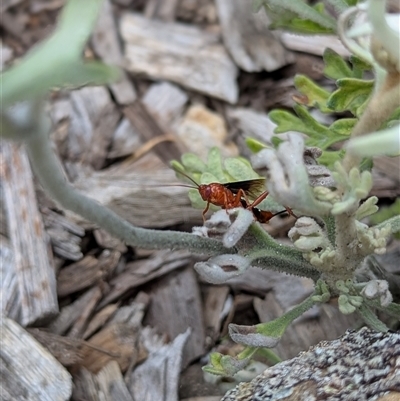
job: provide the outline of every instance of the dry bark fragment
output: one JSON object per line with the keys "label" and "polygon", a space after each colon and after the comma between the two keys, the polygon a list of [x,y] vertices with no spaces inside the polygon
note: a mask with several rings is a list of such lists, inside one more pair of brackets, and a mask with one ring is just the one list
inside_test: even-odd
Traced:
{"label": "dry bark fragment", "polygon": [[100,308],[111,302],[118,299],[126,293],[140,286],[164,275],[189,263],[190,259],[190,253],[183,251],[158,251],[150,258],[144,261],[140,261],[127,264],[126,270],[121,274],[114,278],[110,282],[111,290],[109,294],[105,296],[100,305]]}
{"label": "dry bark fragment", "polygon": [[59,273],[57,279],[57,290],[59,297],[62,297],[84,289],[109,276],[116,267],[120,258],[121,253],[117,251],[104,250],[98,259],[91,256],[87,256],[83,259],[64,268]]}
{"label": "dry bark fragment", "polygon": [[89,339],[88,343],[104,351],[102,352],[93,348],[86,347],[83,351],[83,357],[82,366],[94,373],[99,372],[109,361],[113,360],[117,361],[122,371],[124,371],[131,365],[133,361],[137,362],[144,357],[139,346],[139,329],[129,324],[120,323],[107,326]]}
{"label": "dry bark fragment", "polygon": [[[104,1],[94,30],[92,34],[92,42],[94,50],[106,64],[121,66],[122,64],[122,53],[112,8],[110,0]],[[117,102],[121,105],[127,105],[135,101],[137,96],[135,89],[132,83],[125,72],[121,70],[121,76],[117,82],[110,84],[110,88]]]}
{"label": "dry bark fragment", "polygon": [[229,286],[208,286],[203,290],[204,308],[203,306],[204,314],[204,323],[206,336],[210,338],[212,342],[215,342],[219,337],[221,329],[222,321],[224,318],[223,314],[224,306],[226,302],[229,292]]}
{"label": "dry bark fragment", "polygon": [[181,369],[181,361],[183,348],[190,334],[189,328],[185,333],[178,335],[172,343],[151,352],[147,360],[135,369],[129,378],[129,391],[134,394],[135,400],[155,400],[178,401],[178,394],[179,376]]}
{"label": "dry bark fragment", "polygon": [[144,15],[148,18],[154,18],[162,20],[168,22],[175,20],[175,15],[179,0],[148,0],[144,11]]}
{"label": "dry bark fragment", "polygon": [[101,310],[92,318],[87,327],[83,335],[82,336],[83,339],[87,339],[89,337],[106,323],[110,318],[118,309],[119,305],[117,304],[110,304],[112,305],[108,305]]}
{"label": "dry bark fragment", "polygon": [[[139,134],[144,142],[146,141],[150,141],[154,138],[158,137],[162,137],[166,138],[168,131],[161,127],[160,123],[155,118],[148,110],[146,106],[141,101],[137,100],[131,105],[124,109],[124,113],[134,128]],[[152,149],[167,165],[171,160],[180,159],[183,149],[178,142],[178,141],[173,138],[156,145]]]}
{"label": "dry bark fragment", "polygon": [[104,164],[111,141],[113,133],[120,117],[119,113],[111,99],[110,95],[107,89],[103,87],[86,87],[71,92],[70,99],[71,112],[69,118],[70,120],[67,140],[68,158],[70,161],[77,162],[92,166],[96,170],[100,169]]}
{"label": "dry bark fragment", "polygon": [[0,314],[0,351],[1,393],[1,399],[5,401],[65,401],[69,400],[72,390],[72,378],[64,367],[44,348],[28,333],[16,323]]}
{"label": "dry bark fragment", "polygon": [[[165,186],[178,182],[172,169],[167,169],[154,154],[150,153],[134,163],[125,163],[117,164],[105,170],[94,172],[90,175],[82,175],[74,184],[83,193],[108,207],[124,219],[137,226],[153,228],[165,227],[185,222],[201,222],[201,211],[193,209],[187,195],[188,189],[178,186]],[[80,217],[67,211],[66,214],[80,224],[89,224]]]}
{"label": "dry bark fragment", "polygon": [[121,16],[120,27],[121,36],[125,42],[126,69],[136,74],[145,74],[154,79],[170,80],[186,87],[226,101],[230,103],[236,103],[238,96],[238,90],[236,82],[237,69],[220,43],[217,35],[202,30],[196,27],[180,23],[168,23],[148,19],[138,14],[126,13]]}
{"label": "dry bark fragment", "polygon": [[106,365],[102,369],[97,375],[98,386],[104,397],[104,401],[134,401],[128,390],[125,383],[119,366],[116,361],[111,361]]}
{"label": "dry bark fragment", "polygon": [[150,291],[150,296],[151,302],[145,318],[145,324],[157,328],[159,332],[167,334],[169,338],[173,339],[179,334],[185,331],[188,327],[193,330],[187,341],[182,357],[182,366],[186,367],[189,362],[204,354],[205,350],[205,339],[202,307],[199,289],[195,274],[191,266],[182,271],[174,272],[159,282],[153,285]]}
{"label": "dry bark fragment", "polygon": [[249,72],[263,71],[273,71],[282,67],[294,61],[294,57],[286,50],[272,32],[268,28],[268,19],[266,15],[263,11],[254,14],[248,2],[241,0],[216,0],[219,19],[222,27],[222,33],[225,44],[237,65],[242,69]]}
{"label": "dry bark fragment", "polygon": [[2,142],[0,146],[0,176],[2,183],[4,201],[7,214],[8,228],[13,255],[13,259],[21,305],[21,313],[19,322],[23,325],[33,324],[53,317],[58,311],[58,306],[56,290],[55,272],[52,263],[52,256],[47,237],[38,208],[33,181],[33,177],[25,149],[8,142]]}

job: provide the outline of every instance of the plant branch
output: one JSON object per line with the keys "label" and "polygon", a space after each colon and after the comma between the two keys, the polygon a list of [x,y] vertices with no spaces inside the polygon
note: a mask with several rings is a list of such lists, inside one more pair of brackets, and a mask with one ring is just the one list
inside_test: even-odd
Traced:
{"label": "plant branch", "polygon": [[254,248],[247,252],[245,256],[251,259],[251,265],[266,269],[277,271],[302,277],[307,277],[315,281],[319,280],[320,274],[309,262],[307,262],[304,258],[301,252],[292,247],[286,246],[278,243],[258,224],[252,224],[247,232],[257,239],[257,244]]}
{"label": "plant branch", "polygon": [[198,237],[191,234],[172,231],[157,231],[135,227],[121,218],[113,212],[95,201],[78,192],[66,179],[59,161],[51,148],[46,129],[41,129],[31,134],[31,139],[25,141],[32,166],[40,182],[49,195],[63,207],[74,212],[95,223],[106,230],[111,234],[123,240],[129,245],[152,249],[186,249],[192,252],[213,255],[224,253],[235,253],[235,248],[227,249],[218,241],[207,238]]}

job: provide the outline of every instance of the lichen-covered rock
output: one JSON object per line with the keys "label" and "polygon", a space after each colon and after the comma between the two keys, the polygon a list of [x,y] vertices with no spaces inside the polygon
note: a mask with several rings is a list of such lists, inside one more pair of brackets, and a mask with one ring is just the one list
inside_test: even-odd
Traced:
{"label": "lichen-covered rock", "polygon": [[363,327],[359,332],[347,331],[345,335],[334,341],[320,343],[290,360],[285,361],[270,368],[249,383],[241,383],[234,389],[228,392],[221,401],[353,401],[373,401],[400,400],[400,333],[379,333]]}

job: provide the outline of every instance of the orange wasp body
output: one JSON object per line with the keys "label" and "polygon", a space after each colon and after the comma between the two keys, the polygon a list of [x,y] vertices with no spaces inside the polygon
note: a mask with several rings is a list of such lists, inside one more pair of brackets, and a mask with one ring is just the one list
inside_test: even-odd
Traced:
{"label": "orange wasp body", "polygon": [[[184,176],[194,183],[202,198],[207,204],[202,214],[204,220],[210,204],[221,207],[224,209],[231,209],[242,206],[253,212],[254,217],[259,221],[263,220],[267,221],[274,216],[269,212],[265,212],[255,208],[260,203],[268,196],[268,192],[265,189],[265,179],[255,179],[243,181],[239,181],[221,184],[221,183],[198,184],[190,177],[181,171],[175,171]],[[248,201],[250,196],[256,199],[252,202]],[[267,219],[266,214],[272,215],[272,216]],[[259,216],[260,220],[256,217]]]}

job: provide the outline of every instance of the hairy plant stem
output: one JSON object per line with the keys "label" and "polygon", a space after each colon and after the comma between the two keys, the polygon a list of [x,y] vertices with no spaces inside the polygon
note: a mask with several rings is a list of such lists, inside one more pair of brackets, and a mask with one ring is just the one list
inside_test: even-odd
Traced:
{"label": "hairy plant stem", "polygon": [[58,159],[51,148],[46,129],[39,129],[31,135],[30,139],[25,142],[32,166],[41,184],[51,197],[63,207],[74,212],[95,223],[116,237],[122,239],[129,245],[152,249],[185,249],[192,252],[213,255],[224,253],[236,253],[235,248],[225,248],[219,241],[192,235],[193,234],[171,231],[158,231],[135,227],[121,218],[116,214],[102,205],[78,192],[67,180]]}
{"label": "hairy plant stem", "polygon": [[[336,269],[335,273],[339,273],[345,281],[347,274],[354,272],[360,262],[364,259],[358,255],[357,250],[357,232],[354,213],[343,213],[335,217],[336,239]],[[338,268],[342,270],[342,272],[338,272]]]}
{"label": "hairy plant stem", "polygon": [[286,246],[278,243],[262,228],[260,224],[256,223],[251,225],[248,232],[257,240],[257,245],[252,249],[246,252],[245,256],[251,259],[251,265],[265,269],[277,271],[302,277],[308,277],[316,282],[320,277],[320,272],[315,269],[309,262],[305,260],[301,252],[292,247]]}

